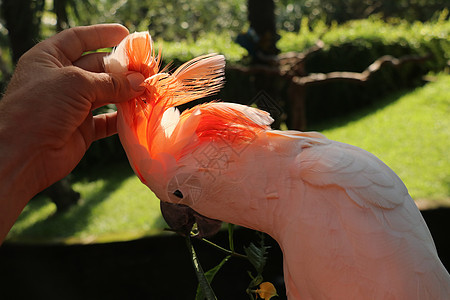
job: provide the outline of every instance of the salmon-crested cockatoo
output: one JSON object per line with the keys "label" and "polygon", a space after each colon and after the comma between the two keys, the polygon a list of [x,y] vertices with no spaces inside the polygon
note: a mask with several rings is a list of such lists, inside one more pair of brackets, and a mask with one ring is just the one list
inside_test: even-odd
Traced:
{"label": "salmon-crested cockatoo", "polygon": [[139,178],[165,203],[186,205],[200,216],[232,223],[265,232],[279,243],[284,255],[284,276],[289,299],[434,299],[450,299],[450,277],[440,260],[430,233],[419,211],[400,178],[388,167],[373,155],[357,147],[330,140],[318,133],[308,132],[271,130],[270,125],[273,120],[266,112],[239,104],[215,102],[198,105],[180,114],[176,106],[213,94],[219,90],[223,82],[225,60],[223,56],[214,54],[198,57],[184,64],[171,74],[160,68],[160,56],[156,56],[149,33],[134,33],[125,38],[104,62],[107,72],[140,71],[145,77],[146,92],[139,97],[118,105],[118,133],[132,167]]}

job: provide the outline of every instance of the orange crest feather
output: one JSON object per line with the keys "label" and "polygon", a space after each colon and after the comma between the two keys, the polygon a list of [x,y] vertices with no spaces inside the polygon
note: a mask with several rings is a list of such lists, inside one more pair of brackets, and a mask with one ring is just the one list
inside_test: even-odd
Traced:
{"label": "orange crest feather", "polygon": [[134,33],[131,38],[126,39],[125,49],[128,60],[128,71],[134,71],[139,72],[144,75],[145,79],[159,73],[161,61],[161,52],[158,53],[158,56],[155,56],[155,51],[153,47],[153,42],[150,35],[147,33]]}
{"label": "orange crest feather", "polygon": [[[233,142],[249,142],[255,138],[256,132],[269,129],[272,121],[268,113],[242,105],[227,103],[207,103],[186,111],[179,116],[179,124],[175,121],[174,126],[171,130],[174,134],[167,135],[166,127],[161,124],[164,114],[168,109],[218,92],[223,85],[224,75],[225,59],[223,55],[211,54],[201,56],[193,59],[183,64],[172,74],[160,70],[161,60],[161,50],[156,57],[152,40],[148,32],[131,34],[122,41],[112,54],[105,59],[105,69],[117,72],[136,71],[144,75],[145,79],[144,84],[146,91],[141,96],[124,103],[118,104],[118,109],[129,127],[134,131],[138,143],[146,148],[152,157],[162,151],[169,151],[167,147],[174,146],[169,143],[177,143],[181,146],[189,135],[195,132],[200,140],[221,138]],[[184,122],[196,111],[201,113],[196,122]],[[196,128],[192,128],[191,124],[196,124]]]}

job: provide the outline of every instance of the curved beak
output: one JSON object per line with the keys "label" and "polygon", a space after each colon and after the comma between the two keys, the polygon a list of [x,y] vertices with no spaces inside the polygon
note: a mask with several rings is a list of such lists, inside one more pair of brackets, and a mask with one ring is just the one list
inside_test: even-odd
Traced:
{"label": "curved beak", "polygon": [[207,237],[211,236],[215,234],[220,230],[222,222],[218,220],[208,218],[198,213],[186,205],[176,204],[161,201],[160,204],[161,211],[164,218],[168,225],[175,231],[179,233],[184,236],[190,235],[193,227],[196,222],[198,234],[195,235],[195,237],[200,238]]}

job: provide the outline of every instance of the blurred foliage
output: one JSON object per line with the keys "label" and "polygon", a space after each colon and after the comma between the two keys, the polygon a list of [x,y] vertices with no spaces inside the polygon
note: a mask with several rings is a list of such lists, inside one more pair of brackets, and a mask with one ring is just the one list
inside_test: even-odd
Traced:
{"label": "blurred foliage", "polygon": [[164,61],[173,62],[175,66],[182,62],[185,62],[197,56],[207,53],[219,53],[225,55],[228,62],[236,62],[240,61],[247,51],[237,44],[232,42],[233,38],[229,33],[224,33],[218,34],[211,32],[209,33],[201,34],[196,40],[192,39],[188,39],[176,42],[163,41],[162,39],[157,39],[155,43],[156,47],[161,47]]}
{"label": "blurred foliage", "polygon": [[[69,0],[53,0],[53,6],[52,11],[60,14],[65,19],[60,22],[65,22],[70,26],[109,22],[116,22],[121,23],[128,27],[131,32],[136,31],[149,30],[153,36],[169,41],[175,41],[192,38],[196,39],[203,33],[208,32],[221,33],[225,32],[236,34],[240,31],[245,30],[247,25],[247,0],[234,0],[220,1],[213,4],[207,0],[120,0],[116,1],[108,0],[85,0],[81,1]],[[300,20],[306,18],[313,24],[318,21],[323,21],[328,25],[334,22],[342,23],[354,19],[361,19],[377,13],[385,18],[400,18],[411,22],[418,21],[426,21],[436,17],[436,13],[449,6],[446,0],[400,0],[396,1],[384,0],[275,0],[277,23],[279,29],[287,31],[298,31],[301,25]]]}
{"label": "blurred foliage", "polygon": [[45,0],[2,0],[0,3],[0,8],[2,25],[7,29],[7,33],[12,52],[11,54],[14,62],[16,62],[20,57],[25,52],[34,45],[36,41],[39,37],[40,31],[41,18],[44,10],[45,4]]}
{"label": "blurred foliage", "polygon": [[[14,12],[4,13],[0,19],[0,41],[2,64],[11,69],[10,58],[6,58],[9,42],[7,38],[8,32],[5,28],[5,20],[12,15],[17,22],[18,26],[32,26],[41,33],[30,42],[34,43],[53,34],[58,30],[78,25],[87,25],[96,23],[115,22],[122,23],[132,31],[149,30],[154,38],[172,42],[187,41],[190,45],[192,41],[200,40],[202,45],[215,43],[205,41],[215,35],[219,35],[220,43],[230,43],[240,31],[246,31],[248,27],[247,14],[247,0],[233,0],[221,1],[213,4],[207,0],[90,0],[77,1],[73,0],[46,0],[43,8],[44,0],[1,0],[0,6],[4,7],[9,3],[15,3],[20,9]],[[401,18],[410,22],[417,20],[423,21],[437,18],[437,12],[449,6],[445,0],[401,0],[397,1],[383,0],[274,0],[276,7],[277,27],[283,31],[298,32],[307,23],[311,30],[318,30],[317,26],[324,24],[328,26],[334,23],[342,23],[348,20],[364,18],[376,13],[387,18]],[[23,21],[24,14],[29,8],[34,11],[39,22],[34,22]],[[229,58],[236,60],[242,51],[230,44]],[[186,57],[190,55],[188,53],[196,50],[177,51]],[[186,44],[178,45],[184,48]]]}
{"label": "blurred foliage", "polygon": [[334,22],[341,23],[356,19],[363,19],[375,14],[382,15],[384,19],[395,18],[400,18],[410,22],[419,21],[426,21],[436,17],[436,13],[450,6],[447,0],[369,0],[275,0],[277,3],[277,11],[279,28],[288,31],[297,31],[300,27],[299,19],[307,17],[311,22],[324,21],[327,25]]}
{"label": "blurred foliage", "polygon": [[96,7],[96,1],[90,0],[53,0],[53,6],[52,11],[56,17],[56,31],[60,31],[69,27],[70,20],[74,20],[88,24],[90,24],[91,16],[98,14]]}
{"label": "blurred foliage", "polygon": [[[235,0],[221,1],[213,4],[209,1],[205,0],[155,0],[131,1],[89,0],[90,3],[96,2],[97,14],[89,13],[87,5],[78,8],[78,12],[79,18],[72,18],[77,20],[76,25],[85,25],[93,23],[114,22],[121,23],[128,27],[131,32],[138,31],[149,30],[151,35],[166,40],[179,40],[193,38],[197,38],[201,33],[208,32],[236,32],[242,29],[246,21],[246,0]],[[85,10],[85,15],[80,11]],[[93,10],[94,5],[90,5],[93,6],[89,10]],[[71,25],[75,25],[75,21]]]}

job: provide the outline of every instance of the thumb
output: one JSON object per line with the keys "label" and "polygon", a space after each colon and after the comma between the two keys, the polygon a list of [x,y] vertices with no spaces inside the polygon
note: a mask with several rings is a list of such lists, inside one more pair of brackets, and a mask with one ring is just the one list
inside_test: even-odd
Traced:
{"label": "thumb", "polygon": [[110,73],[92,73],[91,80],[91,86],[94,93],[92,100],[95,108],[111,103],[118,103],[140,96],[145,90],[143,83],[145,79],[141,73],[137,72],[131,72],[126,74]]}

